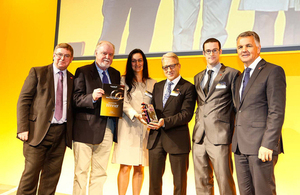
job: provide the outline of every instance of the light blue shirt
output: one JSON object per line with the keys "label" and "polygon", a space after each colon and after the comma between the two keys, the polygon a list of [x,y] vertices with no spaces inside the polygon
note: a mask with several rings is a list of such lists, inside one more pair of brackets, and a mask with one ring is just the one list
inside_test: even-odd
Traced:
{"label": "light blue shirt", "polygon": [[102,82],[103,82],[103,73],[104,71],[108,79],[109,83],[110,85],[111,83],[110,77],[108,73],[108,69],[105,70],[105,71],[101,69],[97,66],[97,62],[95,62],[95,67],[96,65],[97,70]]}

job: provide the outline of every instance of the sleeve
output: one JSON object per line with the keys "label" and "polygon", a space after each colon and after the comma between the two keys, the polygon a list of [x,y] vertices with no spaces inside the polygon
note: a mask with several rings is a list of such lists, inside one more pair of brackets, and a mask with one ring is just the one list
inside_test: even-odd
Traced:
{"label": "sleeve", "polygon": [[286,97],[286,80],[284,70],[280,66],[276,66],[270,73],[267,82],[267,87],[266,92],[268,105],[267,128],[264,133],[262,141],[261,146],[265,147],[269,149],[275,150],[277,146],[280,139],[282,127],[284,120],[285,111]]}
{"label": "sleeve", "polygon": [[88,94],[86,94],[86,85],[87,85],[84,73],[79,67],[76,71],[74,81],[74,87],[73,100],[75,107],[91,108],[92,109],[94,108],[94,104],[92,96],[92,93]]}
{"label": "sleeve", "polygon": [[24,131],[29,131],[29,121],[30,109],[35,95],[38,82],[38,80],[35,69],[33,68],[32,67],[25,81],[21,91],[20,94],[17,105],[17,133],[26,132]]}

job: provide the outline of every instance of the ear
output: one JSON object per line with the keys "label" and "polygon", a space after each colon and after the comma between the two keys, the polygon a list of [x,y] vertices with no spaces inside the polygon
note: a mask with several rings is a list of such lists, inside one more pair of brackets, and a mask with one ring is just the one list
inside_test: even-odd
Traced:
{"label": "ear", "polygon": [[205,56],[205,52],[204,51],[202,52],[203,56]]}
{"label": "ear", "polygon": [[261,50],[261,46],[260,43],[257,50],[258,54],[260,54]]}
{"label": "ear", "polygon": [[219,52],[220,56],[222,53],[222,49],[220,49]]}

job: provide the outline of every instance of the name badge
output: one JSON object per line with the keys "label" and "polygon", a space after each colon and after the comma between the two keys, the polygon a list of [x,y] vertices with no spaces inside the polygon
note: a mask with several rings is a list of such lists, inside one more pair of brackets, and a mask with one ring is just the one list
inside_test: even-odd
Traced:
{"label": "name badge", "polygon": [[152,98],[152,93],[146,90],[145,93],[145,95],[151,98]]}
{"label": "name badge", "polygon": [[181,93],[180,92],[177,88],[177,90],[173,90],[170,95],[173,96],[177,96]]}
{"label": "name badge", "polygon": [[226,82],[220,82],[216,85],[216,89],[225,89],[226,87]]}

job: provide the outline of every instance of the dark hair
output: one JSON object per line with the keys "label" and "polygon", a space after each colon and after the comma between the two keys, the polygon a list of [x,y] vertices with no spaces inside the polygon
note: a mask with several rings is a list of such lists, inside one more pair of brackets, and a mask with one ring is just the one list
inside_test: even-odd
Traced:
{"label": "dark hair", "polygon": [[221,44],[219,40],[215,38],[210,38],[206,40],[203,44],[203,51],[205,51],[204,45],[207,43],[212,42],[217,42],[219,46],[219,49],[221,49]]}
{"label": "dark hair", "polygon": [[257,46],[261,45],[260,44],[260,40],[259,36],[256,32],[252,31],[246,31],[242,33],[238,35],[238,36],[236,40],[237,42],[239,38],[244,37],[253,37],[255,41]]}
{"label": "dark hair", "polygon": [[148,69],[148,65],[146,57],[142,50],[138,49],[133,49],[129,54],[127,60],[125,76],[125,82],[128,87],[127,94],[128,98],[131,99],[131,97],[130,93],[132,89],[135,89],[136,85],[135,81],[136,82],[137,81],[135,76],[134,71],[132,68],[132,58],[134,54],[139,53],[142,55],[143,59],[143,82],[145,82],[149,77]]}
{"label": "dark hair", "polygon": [[54,50],[54,52],[59,48],[63,48],[71,52],[71,56],[73,57],[73,50],[72,46],[67,43],[60,43],[57,45],[56,46]]}

